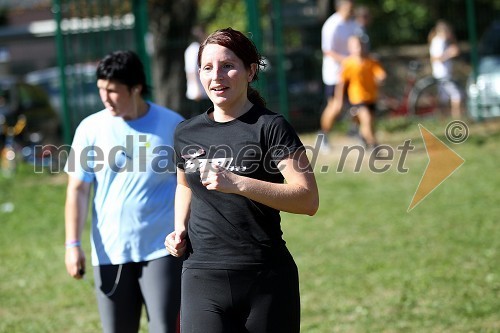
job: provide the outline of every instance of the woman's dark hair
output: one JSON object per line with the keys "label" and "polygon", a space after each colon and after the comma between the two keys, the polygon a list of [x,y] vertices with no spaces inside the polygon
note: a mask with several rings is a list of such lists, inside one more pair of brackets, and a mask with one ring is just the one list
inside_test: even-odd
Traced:
{"label": "woman's dark hair", "polygon": [[116,81],[125,85],[130,89],[135,86],[140,85],[142,86],[141,95],[145,96],[149,95],[150,90],[146,82],[146,78],[143,65],[136,53],[126,50],[128,51],[116,51],[109,54],[100,60],[97,66],[96,73],[97,79]]}
{"label": "woman's dark hair", "polygon": [[[201,59],[203,51],[206,45],[211,44],[215,44],[220,45],[229,49],[239,58],[240,58],[247,69],[251,69],[251,64],[257,64],[255,75],[253,77],[252,82],[258,80],[258,74],[261,67],[265,67],[265,63],[262,57],[259,53],[254,43],[242,33],[229,27],[224,29],[217,30],[208,36],[199,48],[198,57],[198,66],[201,67]],[[254,104],[265,106],[266,102],[261,96],[258,91],[252,88],[249,83],[247,94],[248,99]]]}

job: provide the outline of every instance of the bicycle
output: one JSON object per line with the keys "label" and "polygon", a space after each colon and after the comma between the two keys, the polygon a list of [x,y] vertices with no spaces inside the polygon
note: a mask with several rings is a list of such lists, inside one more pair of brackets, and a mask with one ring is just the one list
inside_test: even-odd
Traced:
{"label": "bicycle", "polygon": [[425,77],[416,82],[408,101],[409,109],[409,114],[412,116],[434,116],[449,117],[452,113],[452,105],[450,91],[455,91],[463,97],[463,94],[454,82],[449,79],[437,79],[431,76],[429,77]]}
{"label": "bicycle", "polygon": [[377,104],[378,115],[383,116],[396,117],[400,116],[411,117],[424,117],[449,116],[451,108],[450,105],[450,99],[447,94],[444,86],[450,82],[447,80],[438,80],[431,76],[417,77],[421,67],[420,62],[413,60],[409,62],[402,95],[397,97],[382,93]]}

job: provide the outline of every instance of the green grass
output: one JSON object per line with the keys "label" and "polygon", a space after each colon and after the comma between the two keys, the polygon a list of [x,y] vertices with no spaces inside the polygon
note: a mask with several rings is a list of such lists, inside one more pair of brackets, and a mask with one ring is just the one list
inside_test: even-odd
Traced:
{"label": "green grass", "polygon": [[[381,133],[381,139],[395,146],[410,138],[416,148],[405,162],[409,172],[399,174],[394,165],[386,174],[373,173],[364,165],[359,174],[346,167],[342,173],[334,172],[339,160],[323,156],[317,160],[316,169],[328,164],[329,173],[317,173],[321,200],[320,209],[314,218],[283,213],[284,237],[299,266],[301,282],[302,312],[302,331],[307,333],[326,332],[500,332],[500,204],[499,149],[500,127],[489,124],[472,124],[470,138],[461,145],[450,145],[442,134],[445,124],[429,122],[424,125],[465,159],[465,163],[448,179],[411,211],[407,209],[427,163],[427,156],[416,124],[403,130]],[[35,175],[26,165],[13,179],[0,178],[0,205],[10,201],[15,207],[13,213],[0,212],[0,332],[48,332],[55,333],[98,332],[100,327],[91,274],[79,283],[67,276],[64,265],[64,228],[63,211],[65,191],[65,176]],[[87,227],[84,244],[89,261],[90,254]],[[312,139],[312,135],[304,135],[304,143]],[[333,140],[340,139],[340,135],[332,134]],[[140,332],[147,332],[144,322]]]}

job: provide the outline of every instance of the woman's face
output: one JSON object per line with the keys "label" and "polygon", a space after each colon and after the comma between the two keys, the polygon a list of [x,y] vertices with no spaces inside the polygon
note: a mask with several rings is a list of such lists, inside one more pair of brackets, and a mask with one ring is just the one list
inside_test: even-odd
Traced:
{"label": "woman's face", "polygon": [[135,98],[134,94],[138,94],[133,90],[131,90],[125,85],[115,81],[99,79],[97,82],[100,97],[105,107],[110,111],[113,116],[118,116],[123,118],[126,120],[134,119],[135,103]]}
{"label": "woman's face", "polygon": [[216,107],[227,109],[231,109],[231,106],[240,105],[246,101],[248,85],[252,80],[255,73],[256,64],[252,64],[251,68],[247,69],[241,59],[236,56],[231,50],[223,46],[216,44],[207,44],[204,49],[201,57],[200,78],[203,86],[209,97]]}

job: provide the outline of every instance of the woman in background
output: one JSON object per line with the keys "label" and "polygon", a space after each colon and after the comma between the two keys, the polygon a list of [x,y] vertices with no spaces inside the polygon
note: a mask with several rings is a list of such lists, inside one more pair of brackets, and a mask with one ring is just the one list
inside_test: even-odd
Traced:
{"label": "woman in background", "polygon": [[457,57],[460,53],[454,34],[450,25],[446,22],[442,20],[439,20],[429,34],[429,40],[430,46],[429,51],[433,77],[439,81],[440,90],[446,94],[446,97],[450,99],[451,109],[451,116],[455,118],[460,118],[462,115],[462,110],[461,106],[462,102],[462,95],[458,86],[452,79],[453,65],[453,59]]}

